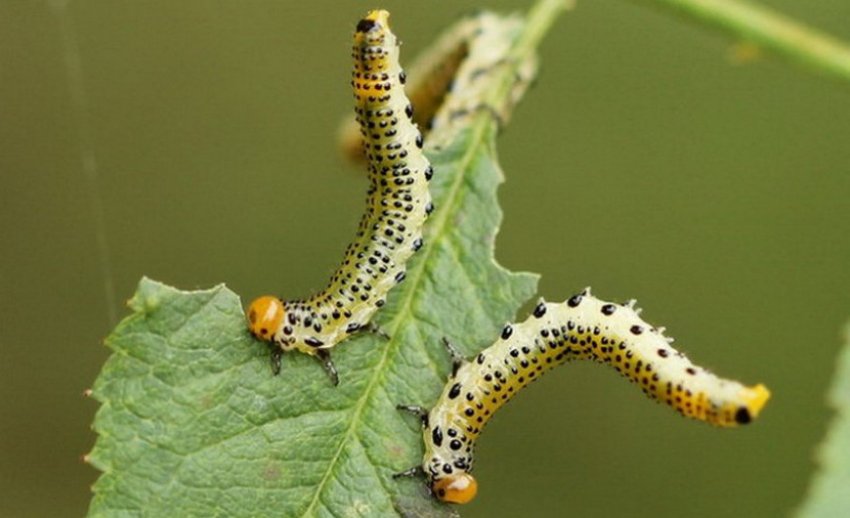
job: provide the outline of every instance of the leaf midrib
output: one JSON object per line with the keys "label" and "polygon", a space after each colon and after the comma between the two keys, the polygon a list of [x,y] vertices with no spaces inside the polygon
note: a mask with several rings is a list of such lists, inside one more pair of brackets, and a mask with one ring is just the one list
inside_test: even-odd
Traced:
{"label": "leaf midrib", "polygon": [[[339,458],[360,424],[360,418],[375,388],[379,385],[379,380],[384,376],[384,368],[397,349],[396,335],[401,323],[412,316],[411,308],[418,290],[414,288],[409,288],[397,314],[391,323],[390,338],[379,360],[373,369],[373,374],[362,395],[355,406],[350,425],[347,429],[325,473],[317,487],[312,500],[302,516],[311,516],[335,469]],[[412,285],[417,287],[422,281],[425,269],[433,252],[437,248],[432,244],[445,235],[449,216],[456,213],[460,197],[459,192],[468,172],[468,166],[478,152],[485,135],[492,120],[488,117],[479,116],[465,153],[459,162],[461,171],[451,185],[446,198],[449,210],[440,210],[432,224],[433,234],[433,241],[430,246],[426,246],[423,255],[416,264]]]}
{"label": "leaf midrib", "polygon": [[[476,120],[470,126],[472,130],[464,155],[457,163],[461,163],[460,172],[449,188],[446,202],[450,210],[440,210],[432,224],[433,232],[433,242],[426,247],[423,255],[416,265],[412,285],[416,287],[420,284],[430,257],[436,248],[433,244],[445,234],[450,215],[455,216],[460,198],[458,194],[467,177],[469,164],[479,152],[495,121],[485,109],[477,114],[473,116]],[[403,321],[411,316],[411,306],[418,290],[411,288],[391,324],[390,339],[374,369],[372,377],[354,409],[351,422],[330,462],[326,471],[316,489],[312,500],[302,516],[311,516],[317,505],[344,449],[360,424],[360,418],[366,405],[384,373],[384,367],[396,350],[396,332]],[[511,87],[511,81],[523,61],[522,57],[532,52],[551,22],[551,16],[547,17],[547,12],[560,2],[554,1],[549,5],[543,5],[539,10],[535,9],[526,21],[526,29],[515,41],[511,55],[515,57],[494,86],[486,100],[498,105],[500,100],[505,98]]]}

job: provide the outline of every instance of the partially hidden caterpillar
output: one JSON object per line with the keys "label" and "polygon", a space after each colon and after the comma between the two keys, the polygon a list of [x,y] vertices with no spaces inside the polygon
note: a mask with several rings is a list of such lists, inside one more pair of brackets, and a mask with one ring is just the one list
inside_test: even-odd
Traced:
{"label": "partially hidden caterpillar", "polygon": [[750,387],[735,381],[723,379],[691,363],[685,355],[672,348],[663,328],[655,328],[641,319],[633,301],[625,304],[608,303],[592,296],[589,288],[561,303],[547,303],[541,300],[525,322],[505,325],[497,341],[470,360],[464,360],[446,340],[453,359],[453,369],[440,398],[429,412],[417,406],[398,406],[421,416],[425,449],[422,464],[395,476],[423,475],[433,495],[441,501],[452,503],[468,503],[477,493],[477,484],[472,474],[474,442],[493,414],[522,388],[556,366],[571,360],[591,360],[609,365],[636,384],[651,398],[665,403],[684,416],[724,427],[732,427],[752,422],[771,395],[763,384]]}
{"label": "partially hidden caterpillar", "polygon": [[271,344],[273,371],[280,372],[280,355],[285,351],[296,350],[318,357],[336,386],[338,377],[328,350],[360,329],[375,329],[369,322],[377,310],[384,305],[388,291],[405,278],[405,262],[423,245],[422,227],[429,213],[433,210],[428,185],[434,171],[422,152],[423,140],[418,128],[412,121],[413,109],[404,92],[405,74],[399,63],[399,45],[388,24],[389,12],[375,9],[358,22],[354,36],[352,84],[355,98],[355,111],[368,163],[370,183],[365,211],[354,240],[347,248],[342,264],[324,290],[304,300],[283,300],[274,296],[264,296],[252,301],[247,312],[248,328],[254,336]]}
{"label": "partially hidden caterpillar", "polygon": [[[513,39],[522,26],[522,19],[517,16],[500,16],[490,12],[477,12],[462,18],[438,37],[435,43],[419,56],[409,68],[410,79],[405,89],[415,109],[414,120],[428,139],[429,147],[445,143],[451,139],[451,126],[462,126],[464,116],[474,112],[482,105],[483,89],[488,87],[487,73],[506,62]],[[509,119],[514,106],[535,74],[537,66],[536,57],[532,56],[519,69],[516,83],[511,95],[506,97],[503,105],[486,107],[504,124]],[[356,161],[365,159],[357,120],[350,118],[343,123],[339,133],[340,147],[349,159]],[[436,138],[430,139],[432,132]]]}

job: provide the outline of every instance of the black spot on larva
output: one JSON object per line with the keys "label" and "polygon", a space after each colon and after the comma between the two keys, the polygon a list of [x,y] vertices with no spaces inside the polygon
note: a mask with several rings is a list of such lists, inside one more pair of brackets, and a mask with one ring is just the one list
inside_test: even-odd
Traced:
{"label": "black spot on larva", "polygon": [[412,250],[417,251],[421,248],[423,244],[423,240],[420,238],[415,239],[412,244]]}
{"label": "black spot on larva", "polygon": [[402,282],[406,277],[406,272],[404,271],[402,271],[395,275],[395,282],[398,283]]}
{"label": "black spot on larva", "polygon": [[407,77],[405,71],[402,70],[399,74],[399,80],[402,85],[404,85],[406,82]]}
{"label": "black spot on larva", "polygon": [[694,368],[690,367],[688,367],[687,369],[686,367],[686,372],[690,375],[694,375],[696,374],[696,370]]}
{"label": "black spot on larva", "polygon": [[350,322],[346,328],[346,333],[353,333],[359,330],[361,326],[360,325],[359,323],[353,322],[351,324]]}
{"label": "black spot on larva", "polygon": [[441,430],[439,426],[436,426],[432,431],[432,440],[434,444],[438,447],[442,445],[443,435]]}
{"label": "black spot on larva", "polygon": [[545,303],[541,302],[535,308],[533,313],[535,317],[539,318],[543,317],[546,313],[547,309]]}
{"label": "black spot on larva", "polygon": [[506,340],[507,339],[511,336],[513,332],[513,327],[509,324],[503,328],[501,335],[501,338]]}
{"label": "black spot on larva", "polygon": [[433,167],[429,165],[425,170],[424,173],[425,178],[429,181],[432,179],[433,175]]}
{"label": "black spot on larva", "polygon": [[664,358],[668,357],[669,353],[667,350],[663,349],[659,349],[658,348],[657,353],[660,357]]}
{"label": "black spot on larva", "polygon": [[474,409],[470,408],[467,408],[464,412],[466,416],[470,417],[474,416]]}
{"label": "black spot on larva", "polygon": [[314,337],[309,337],[305,339],[305,343],[310,346],[313,347],[319,347],[324,344],[321,340],[319,340]]}
{"label": "black spot on larva", "polygon": [[739,424],[745,424],[750,423],[752,419],[749,410],[745,407],[739,407],[735,414],[735,421]]}
{"label": "black spot on larva", "polygon": [[448,395],[449,399],[453,399],[455,398],[460,394],[461,390],[461,384],[459,383],[455,383],[450,390]]}
{"label": "black spot on larva", "polygon": [[426,214],[430,215],[433,211],[434,210],[434,206],[433,203],[429,202],[425,207],[425,210]]}
{"label": "black spot on larva", "polygon": [[408,118],[412,118],[414,113],[414,111],[412,105],[408,104],[405,108],[405,113]]}
{"label": "black spot on larva", "polygon": [[583,297],[581,294],[577,294],[568,299],[567,303],[569,307],[573,307],[574,308],[578,306],[581,302]]}
{"label": "black spot on larva", "polygon": [[358,23],[356,28],[357,32],[363,32],[363,33],[367,32],[377,25],[375,21],[366,19],[361,19]]}
{"label": "black spot on larva", "polygon": [[639,325],[634,325],[630,328],[630,332],[635,335],[639,335],[643,333],[644,329]]}
{"label": "black spot on larva", "polygon": [[462,445],[461,441],[457,440],[458,439],[455,439],[451,440],[449,445],[452,450],[457,450],[461,449]]}
{"label": "black spot on larva", "polygon": [[422,149],[424,142],[423,138],[421,134],[418,134],[415,140],[415,144],[417,148]]}
{"label": "black spot on larva", "polygon": [[613,314],[616,310],[616,306],[613,304],[606,304],[602,306],[601,311],[603,314],[609,316]]}

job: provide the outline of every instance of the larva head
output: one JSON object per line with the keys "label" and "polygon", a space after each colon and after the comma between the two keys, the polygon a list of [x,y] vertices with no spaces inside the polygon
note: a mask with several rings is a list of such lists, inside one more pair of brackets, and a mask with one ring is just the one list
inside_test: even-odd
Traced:
{"label": "larva head", "polygon": [[474,477],[468,473],[463,472],[449,475],[434,481],[431,488],[434,494],[440,501],[449,503],[460,504],[465,504],[473,500],[477,493],[477,483]]}
{"label": "larva head", "polygon": [[271,341],[283,320],[285,312],[283,304],[279,298],[272,296],[264,296],[254,300],[250,305],[247,312],[247,317],[249,330],[256,338],[266,341]]}

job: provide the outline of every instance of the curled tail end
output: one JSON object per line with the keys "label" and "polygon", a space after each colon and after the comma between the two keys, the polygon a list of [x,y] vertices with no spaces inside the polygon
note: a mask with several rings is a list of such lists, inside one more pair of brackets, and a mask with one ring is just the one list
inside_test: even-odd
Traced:
{"label": "curled tail end", "polygon": [[763,384],[759,384],[753,387],[747,387],[742,392],[742,396],[743,404],[735,411],[735,423],[739,425],[743,424],[747,424],[756,418],[772,394]]}

